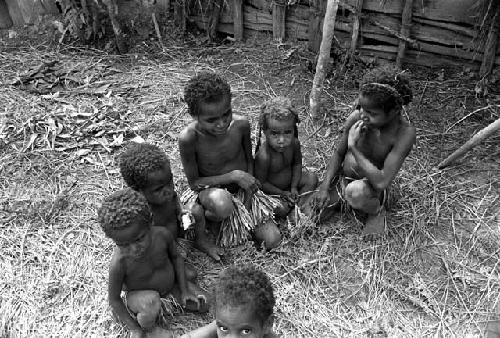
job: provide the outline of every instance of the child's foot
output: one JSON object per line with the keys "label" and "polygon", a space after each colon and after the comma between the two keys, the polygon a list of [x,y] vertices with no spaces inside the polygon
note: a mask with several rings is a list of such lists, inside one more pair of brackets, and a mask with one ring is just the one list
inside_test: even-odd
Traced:
{"label": "child's foot", "polygon": [[386,218],[386,211],[383,206],[378,213],[374,215],[368,215],[365,226],[362,232],[363,238],[368,241],[374,240],[381,237],[385,234]]}
{"label": "child's foot", "polygon": [[205,253],[212,258],[217,262],[221,260],[220,256],[223,255],[223,250],[212,243],[205,239],[201,239],[196,241],[196,247],[201,251]]}

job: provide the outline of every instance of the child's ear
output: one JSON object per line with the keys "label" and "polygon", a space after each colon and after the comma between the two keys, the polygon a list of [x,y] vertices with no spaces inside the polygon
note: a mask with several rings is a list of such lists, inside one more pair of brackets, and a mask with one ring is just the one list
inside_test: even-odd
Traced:
{"label": "child's ear", "polygon": [[269,318],[268,317],[264,323],[264,333],[267,334],[271,334],[272,332],[274,320],[274,315],[271,315]]}

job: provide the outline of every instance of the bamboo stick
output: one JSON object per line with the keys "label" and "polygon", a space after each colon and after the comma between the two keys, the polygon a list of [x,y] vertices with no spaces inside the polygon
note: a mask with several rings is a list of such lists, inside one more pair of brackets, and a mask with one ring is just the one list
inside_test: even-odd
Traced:
{"label": "bamboo stick", "polygon": [[[412,19],[413,0],[405,0],[405,2],[402,14],[402,20],[400,34],[405,37],[410,38],[410,30]],[[403,58],[404,58],[406,47],[406,41],[400,39],[399,43],[398,52],[396,59],[396,66],[401,68]]]}
{"label": "bamboo stick", "polygon": [[455,160],[463,155],[482,141],[496,132],[500,130],[500,118],[481,130],[471,138],[469,140],[440,163],[438,164],[438,168],[441,169],[447,166]]}
{"label": "bamboo stick", "polygon": [[243,14],[243,5],[242,0],[233,0],[233,17],[234,23],[233,21],[234,29],[234,37],[236,41],[240,41],[243,40],[244,25]]}
{"label": "bamboo stick", "polygon": [[319,55],[316,67],[316,71],[313,82],[313,85],[310,96],[310,108],[311,114],[315,119],[319,114],[320,104],[321,93],[322,95],[323,84],[326,74],[325,70],[330,56],[331,46],[334,35],[335,20],[338,8],[339,0],[328,0],[327,7],[323,24],[323,34],[320,47]]}
{"label": "bamboo stick", "polygon": [[493,68],[493,65],[495,61],[497,43],[499,36],[498,32],[500,24],[500,15],[499,17],[500,9],[500,5],[498,5],[494,16],[491,23],[488,35],[483,56],[482,62],[479,73],[481,77],[484,77],[490,73]]}
{"label": "bamboo stick", "polygon": [[273,39],[279,41],[283,41],[285,38],[285,18],[286,6],[285,1],[281,0],[274,0],[272,5],[273,27]]}

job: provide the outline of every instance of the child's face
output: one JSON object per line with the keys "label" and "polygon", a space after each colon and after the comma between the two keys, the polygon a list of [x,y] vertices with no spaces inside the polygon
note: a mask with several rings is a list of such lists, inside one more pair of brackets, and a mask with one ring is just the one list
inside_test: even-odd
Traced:
{"label": "child's face", "polygon": [[136,221],[125,229],[115,230],[111,237],[115,243],[120,249],[120,252],[125,256],[137,259],[143,257],[147,250],[151,244],[151,237],[150,226],[145,226],[142,222]]}
{"label": "child's face", "polygon": [[383,108],[377,105],[374,100],[369,97],[360,94],[359,99],[359,104],[361,107],[361,118],[366,126],[374,128],[379,128],[385,125],[392,120],[397,113],[396,109],[391,110],[391,111],[386,113]]}
{"label": "child's face", "polygon": [[217,337],[230,337],[262,338],[268,332],[269,326],[265,323],[256,315],[255,310],[250,306],[240,305],[242,306],[222,306],[217,308],[216,313]]}
{"label": "child's face", "polygon": [[294,119],[292,118],[284,120],[280,120],[269,118],[267,122],[267,128],[264,132],[266,136],[266,139],[271,148],[278,152],[284,152],[286,148],[291,145],[294,137]]}
{"label": "child's face", "polygon": [[168,165],[164,165],[162,169],[149,173],[147,179],[147,184],[141,191],[150,204],[155,205],[160,205],[170,201],[175,193],[174,188],[173,180],[173,176],[170,169]]}
{"label": "child's face", "polygon": [[232,120],[232,115],[231,100],[230,96],[225,95],[219,101],[213,102],[202,102],[199,107],[199,115],[197,116],[198,128],[203,132],[216,136],[222,135],[226,134],[228,128]]}

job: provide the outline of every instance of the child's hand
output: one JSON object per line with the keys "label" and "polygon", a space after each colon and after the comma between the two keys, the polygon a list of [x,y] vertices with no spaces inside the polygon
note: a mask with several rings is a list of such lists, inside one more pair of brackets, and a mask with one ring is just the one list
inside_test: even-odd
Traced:
{"label": "child's hand", "polygon": [[287,191],[283,192],[282,196],[287,199],[287,201],[293,204],[294,202],[295,204],[298,198],[298,193],[295,188],[295,193],[292,188],[292,191]]}
{"label": "child's hand", "polygon": [[364,122],[361,120],[359,120],[350,128],[348,136],[348,148],[352,148],[356,146],[357,141],[360,139],[361,135],[363,132]]}
{"label": "child's hand", "polygon": [[140,329],[130,330],[130,338],[142,338],[146,337],[145,333]]}
{"label": "child's hand", "polygon": [[243,189],[251,192],[254,193],[260,188],[260,183],[255,177],[244,171],[240,170],[234,170],[233,173],[234,181]]}
{"label": "child's hand", "polygon": [[191,292],[190,291],[186,291],[186,292],[181,294],[181,296],[182,306],[185,307],[188,301],[194,302],[196,304],[196,308],[199,309],[200,307],[200,302],[199,297],[198,297]]}
{"label": "child's hand", "polygon": [[329,201],[329,194],[327,190],[320,189],[314,196],[312,200],[311,201],[311,206],[313,209],[320,210],[326,207]]}

